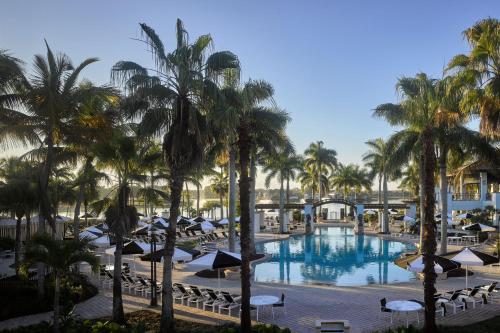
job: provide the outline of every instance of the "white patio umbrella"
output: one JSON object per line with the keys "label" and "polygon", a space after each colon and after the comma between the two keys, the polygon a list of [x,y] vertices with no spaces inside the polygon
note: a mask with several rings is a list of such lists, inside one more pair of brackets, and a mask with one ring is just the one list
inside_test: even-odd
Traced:
{"label": "white patio umbrella", "polygon": [[99,247],[103,247],[110,246],[110,239],[108,235],[104,235],[91,241],[90,243],[94,245]]}
{"label": "white patio umbrella", "polygon": [[466,290],[468,287],[468,266],[484,266],[499,262],[499,259],[488,254],[471,249],[466,247],[456,255],[450,259],[456,261],[466,266]]}
{"label": "white patio umbrella", "polygon": [[153,225],[154,223],[157,227],[168,228],[169,224],[165,219],[160,217],[157,217],[153,219]]}
{"label": "white patio umbrella", "polygon": [[96,234],[97,234],[102,236],[104,233],[102,230],[94,226],[91,226],[84,229],[84,231],[90,232]]}
{"label": "white patio umbrella", "polygon": [[217,250],[209,253],[198,258],[194,260],[187,264],[190,267],[201,270],[206,269],[212,270],[217,269],[218,275],[218,286],[220,290],[220,269],[223,268],[236,267],[241,265],[241,256],[239,253],[235,253],[226,251]]}

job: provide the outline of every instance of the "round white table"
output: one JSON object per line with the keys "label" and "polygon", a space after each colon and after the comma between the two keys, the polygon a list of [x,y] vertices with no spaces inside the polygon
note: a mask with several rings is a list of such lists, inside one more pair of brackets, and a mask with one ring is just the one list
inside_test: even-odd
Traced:
{"label": "round white table", "polygon": [[402,312],[406,313],[406,324],[407,328],[409,326],[408,321],[408,313],[411,312],[417,312],[417,323],[419,323],[419,318],[418,311],[422,310],[423,308],[421,304],[411,301],[402,300],[399,300],[395,301],[391,301],[386,303],[385,307],[390,310],[394,312]]}
{"label": "round white table", "polygon": [[279,298],[275,296],[267,295],[259,295],[257,296],[252,296],[250,299],[250,304],[256,307],[256,319],[258,322],[259,312],[259,308],[262,307],[267,306],[271,306],[274,304],[279,302]]}

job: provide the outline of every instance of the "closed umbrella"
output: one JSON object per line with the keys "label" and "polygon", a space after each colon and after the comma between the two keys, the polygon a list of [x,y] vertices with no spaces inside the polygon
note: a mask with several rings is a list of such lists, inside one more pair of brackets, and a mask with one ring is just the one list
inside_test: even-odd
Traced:
{"label": "closed umbrella", "polygon": [[462,227],[463,230],[474,231],[489,232],[493,232],[497,231],[497,229],[493,227],[479,223],[472,223],[474,224],[467,225]]}
{"label": "closed umbrella", "polygon": [[[461,267],[461,264],[459,262],[442,257],[436,255],[432,255],[431,257],[434,263],[434,271],[437,273],[441,273],[450,271]],[[425,255],[420,255],[416,256],[412,256],[407,263],[407,270],[420,273],[424,271],[424,259],[423,261]]]}
{"label": "closed umbrella", "polygon": [[456,261],[466,266],[466,290],[468,287],[468,266],[484,266],[499,262],[499,259],[488,254],[467,248],[465,248],[457,254],[450,259]]}
{"label": "closed umbrella", "polygon": [[205,269],[210,269],[212,270],[217,269],[218,273],[218,285],[220,290],[220,269],[232,267],[236,267],[241,265],[241,256],[239,253],[235,253],[226,251],[216,250],[218,251],[211,252],[196,259],[187,264],[189,266],[200,270]]}

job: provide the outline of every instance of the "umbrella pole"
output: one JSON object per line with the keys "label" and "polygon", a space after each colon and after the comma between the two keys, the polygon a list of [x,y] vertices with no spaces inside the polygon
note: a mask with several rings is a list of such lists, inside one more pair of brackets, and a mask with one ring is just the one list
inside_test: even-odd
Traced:
{"label": "umbrella pole", "polygon": [[220,290],[220,268],[217,269],[218,273],[218,290]]}

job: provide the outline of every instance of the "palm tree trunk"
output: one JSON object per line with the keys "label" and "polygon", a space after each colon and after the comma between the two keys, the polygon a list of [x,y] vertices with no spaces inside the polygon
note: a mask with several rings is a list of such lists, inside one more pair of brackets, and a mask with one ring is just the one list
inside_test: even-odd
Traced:
{"label": "palm tree trunk", "polygon": [[251,154],[250,159],[250,196],[249,203],[250,225],[250,254],[252,255],[256,254],[255,241],[255,211],[256,193],[255,189],[256,185],[256,174],[257,170],[255,158],[254,154]]}
{"label": "palm tree trunk", "polygon": [[54,333],[59,333],[60,329],[59,328],[59,311],[60,287],[60,278],[59,274],[56,269],[55,273],[55,277],[54,298],[54,306],[53,304],[54,309],[53,314],[53,329]]}
{"label": "palm tree trunk", "polygon": [[172,259],[174,252],[174,247],[176,239],[176,230],[177,218],[179,215],[179,207],[182,195],[183,183],[183,174],[176,170],[172,170],[171,178],[169,183],[171,196],[170,214],[169,221],[169,227],[167,230],[167,238],[164,250],[163,279],[162,292],[162,307],[160,327],[160,332],[175,332],[172,286]]}
{"label": "palm tree trunk", "polygon": [[32,239],[31,238],[31,212],[29,209],[28,212],[26,214],[26,235],[25,239],[28,240]]}
{"label": "palm tree trunk", "polygon": [[251,293],[250,272],[250,211],[249,207],[250,201],[250,184],[251,180],[248,175],[251,144],[248,131],[248,124],[241,122],[238,130],[239,138],[238,142],[240,155],[239,159],[240,161],[240,208],[241,212],[240,221],[241,266],[241,310],[240,319],[241,333],[251,333],[250,300]]}
{"label": "palm tree trunk", "polygon": [[122,268],[122,256],[123,240],[123,236],[119,234],[116,234],[116,247],[114,255],[114,261],[113,284],[113,299],[112,318],[114,322],[121,324],[125,324],[125,319],[123,307],[122,290],[121,276]]}
{"label": "palm tree trunk", "polygon": [[22,217],[17,217],[16,221],[15,238],[15,269],[16,275],[19,275],[20,262],[21,246],[21,227]]}
{"label": "palm tree trunk", "polygon": [[286,204],[289,204],[290,198],[290,179],[288,176],[286,179]]}
{"label": "palm tree trunk", "polygon": [[444,144],[441,145],[439,162],[440,182],[441,213],[441,232],[440,253],[444,255],[447,251],[447,230],[448,220],[447,216],[448,206],[448,190],[447,192],[448,182],[446,174],[447,170],[446,161],[447,163],[447,148]]}
{"label": "palm tree trunk", "polygon": [[[143,196],[143,202],[144,200],[143,204],[144,214],[146,216],[148,216],[147,205],[148,207],[147,202],[146,195]],[[144,186],[144,190],[148,189],[147,188],[146,183],[146,181],[144,181],[143,186]]]}
{"label": "palm tree trunk", "polygon": [[[151,171],[150,176],[150,183],[151,189],[153,192],[154,188],[154,181],[153,174]],[[152,199],[150,202],[150,215],[153,216],[154,208],[154,203]]]}
{"label": "palm tree trunk", "polygon": [[199,182],[196,186],[197,201],[196,206],[196,215],[199,216],[200,216],[200,187]]}
{"label": "palm tree trunk", "polygon": [[235,250],[235,227],[236,205],[236,151],[232,146],[229,150],[229,164],[228,168],[229,176],[229,188],[228,192],[229,198],[228,230],[229,236],[228,234],[229,251],[234,252]]}
{"label": "palm tree trunk", "polygon": [[419,180],[420,184],[419,193],[420,219],[420,233],[419,246],[419,250],[420,254],[422,252],[424,233],[424,219],[425,215],[424,204],[424,196],[425,192],[424,187],[424,158],[423,153],[420,154],[419,169]]}
{"label": "palm tree trunk", "polygon": [[388,189],[387,178],[387,174],[384,170],[383,179],[383,224],[382,233],[389,233],[389,224],[388,205]]}
{"label": "palm tree trunk", "polygon": [[285,220],[284,215],[285,217],[284,208],[284,200],[285,202],[284,195],[285,197],[284,190],[284,180],[282,175],[280,171],[280,188],[279,207],[279,211],[280,227],[280,231],[281,233],[285,233],[287,231],[287,227],[285,223]]}
{"label": "palm tree trunk", "polygon": [[222,192],[219,196],[220,210],[220,219],[222,219],[224,215],[223,204],[223,197]]}
{"label": "palm tree trunk", "polygon": [[83,184],[82,183],[79,187],[77,198],[75,204],[74,212],[73,229],[74,239],[78,239],[79,237],[80,223],[80,216],[81,204],[83,200],[84,196]]}
{"label": "palm tree trunk", "polygon": [[424,331],[430,333],[436,331],[435,318],[435,306],[434,295],[436,291],[435,287],[436,275],[432,258],[436,251],[436,246],[434,212],[435,202],[435,181],[434,174],[436,163],[435,158],[433,138],[431,128],[424,131],[423,151],[424,155],[423,181],[424,189],[424,229],[425,229],[423,242],[424,266],[424,288],[425,318]]}

